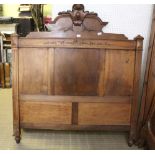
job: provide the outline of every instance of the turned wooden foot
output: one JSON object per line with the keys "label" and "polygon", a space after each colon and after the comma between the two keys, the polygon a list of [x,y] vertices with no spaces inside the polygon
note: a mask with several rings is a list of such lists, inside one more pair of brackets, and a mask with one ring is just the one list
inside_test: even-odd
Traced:
{"label": "turned wooden foot", "polygon": [[128,145],[129,147],[133,146],[134,142],[133,139],[129,139],[128,141]]}
{"label": "turned wooden foot", "polygon": [[21,139],[21,128],[19,127],[14,127],[13,134],[15,138],[16,143],[19,144]]}
{"label": "turned wooden foot", "polygon": [[144,148],[145,147],[145,143],[144,139],[139,139],[136,143],[136,145],[140,148]]}
{"label": "turned wooden foot", "polygon": [[21,139],[20,136],[15,136],[15,140],[17,144],[19,144]]}
{"label": "turned wooden foot", "polygon": [[134,145],[135,144],[137,140],[135,136],[134,135],[130,135],[128,141],[128,146],[130,147]]}

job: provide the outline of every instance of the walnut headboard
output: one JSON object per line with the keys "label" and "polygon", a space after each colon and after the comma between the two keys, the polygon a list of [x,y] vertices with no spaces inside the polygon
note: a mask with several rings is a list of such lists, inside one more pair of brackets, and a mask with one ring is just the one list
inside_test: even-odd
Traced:
{"label": "walnut headboard", "polygon": [[96,13],[83,10],[85,5],[79,4],[74,4],[72,11],[60,12],[58,16],[53,22],[52,32],[32,32],[27,36],[23,38],[16,35],[12,35],[12,45],[14,58],[13,61],[13,76],[14,130],[17,142],[19,140],[21,127],[26,128],[70,129],[108,129],[125,130],[130,131],[130,138],[129,142],[132,143],[136,136],[136,128],[140,72],[142,48],[143,44],[143,39],[139,34],[134,40],[130,40],[123,34],[104,33],[102,30],[108,23],[101,20]]}

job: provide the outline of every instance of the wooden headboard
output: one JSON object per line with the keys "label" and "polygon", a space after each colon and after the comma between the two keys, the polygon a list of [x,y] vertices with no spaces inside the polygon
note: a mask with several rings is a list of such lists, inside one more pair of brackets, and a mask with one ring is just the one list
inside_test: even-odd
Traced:
{"label": "wooden headboard", "polygon": [[85,5],[79,4],[74,4],[72,11],[60,12],[57,18],[53,21],[52,32],[32,32],[27,36],[23,38],[16,35],[12,35],[12,45],[14,58],[13,61],[14,74],[13,79],[14,128],[15,135],[17,143],[20,138],[20,128],[37,128],[60,129],[93,129],[116,130],[125,130],[130,131],[130,145],[136,138],[136,130],[138,103],[139,83],[143,38],[139,35],[132,40],[130,40],[123,34],[104,33],[102,30],[108,23],[101,20],[96,13],[83,10]]}

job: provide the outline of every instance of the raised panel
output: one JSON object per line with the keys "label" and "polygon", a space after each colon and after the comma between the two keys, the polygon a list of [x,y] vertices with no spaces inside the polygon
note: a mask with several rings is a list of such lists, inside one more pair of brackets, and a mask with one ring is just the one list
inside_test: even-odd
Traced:
{"label": "raised panel", "polygon": [[106,54],[105,63],[105,70],[104,85],[103,87],[104,91],[104,95],[132,95],[133,91],[134,70],[135,52],[133,51],[112,50],[107,50]]}
{"label": "raised panel", "polygon": [[22,102],[20,103],[20,107],[21,123],[42,124],[71,124],[72,105],[71,103],[53,102],[31,102],[25,101],[27,102]]}
{"label": "raised panel", "polygon": [[25,94],[47,94],[48,92],[48,62],[47,60],[48,52],[47,48],[20,48],[19,51],[19,92]]}
{"label": "raised panel", "polygon": [[66,49],[56,48],[55,51],[55,70],[54,68],[55,74],[54,78],[55,82],[55,95],[82,95],[80,96],[88,95],[86,96],[93,95],[97,95],[99,67],[99,50],[95,49]]}
{"label": "raised panel", "polygon": [[78,124],[81,125],[130,125],[130,121],[131,105],[130,103],[81,103],[83,102],[79,103],[78,114]]}

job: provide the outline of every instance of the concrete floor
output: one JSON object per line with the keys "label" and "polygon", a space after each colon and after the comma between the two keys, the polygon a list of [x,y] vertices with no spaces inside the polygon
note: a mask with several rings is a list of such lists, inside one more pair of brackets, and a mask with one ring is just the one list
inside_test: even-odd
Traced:
{"label": "concrete floor", "polygon": [[131,150],[139,149],[135,146],[131,147],[128,147],[127,142],[127,138],[128,134],[125,132],[107,132],[99,131],[101,132],[92,131],[94,132],[78,131],[58,131],[36,130],[22,130],[22,139],[20,144],[16,144],[12,135],[13,131],[12,130],[12,89],[0,89],[0,149],[3,150],[17,149],[32,150],[36,149],[36,150],[40,149],[49,150],[99,150],[124,150],[133,149]]}

